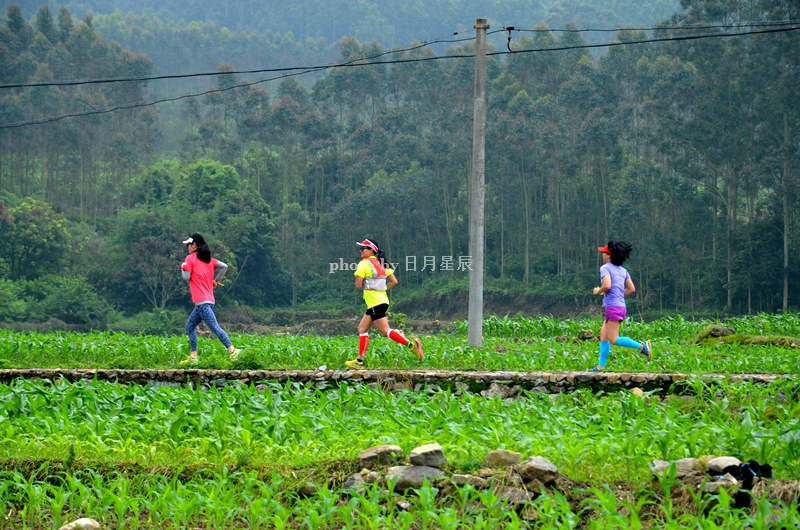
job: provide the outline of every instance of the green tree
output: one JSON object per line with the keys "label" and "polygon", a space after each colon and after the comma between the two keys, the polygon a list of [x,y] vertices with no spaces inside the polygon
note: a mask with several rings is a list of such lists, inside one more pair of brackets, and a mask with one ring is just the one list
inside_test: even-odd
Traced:
{"label": "green tree", "polygon": [[185,282],[180,274],[178,265],[185,254],[182,249],[172,242],[152,238],[131,244],[130,267],[137,277],[136,282],[139,291],[143,294],[154,309],[165,309],[169,302],[185,292]]}
{"label": "green tree", "polygon": [[53,46],[57,45],[59,41],[59,32],[56,26],[50,10],[50,6],[43,6],[38,9],[35,23],[37,31],[44,35]]}
{"label": "green tree", "polygon": [[62,43],[66,43],[73,28],[74,23],[68,9],[64,5],[60,5],[58,18],[59,28],[59,38]]}
{"label": "green tree", "polygon": [[74,324],[88,326],[98,329],[104,329],[111,309],[108,303],[99,297],[94,288],[86,282],[86,278],[72,278],[48,275],[25,283],[24,288],[30,318],[35,321],[45,321],[51,318],[56,318],[68,324]]}
{"label": "green tree", "polygon": [[11,279],[33,279],[43,274],[58,272],[63,263],[70,246],[70,235],[67,229],[67,221],[64,216],[54,211],[50,205],[40,200],[25,198],[19,206],[11,207],[6,210],[7,215],[0,217],[0,232],[3,236],[0,240],[0,253],[8,263]]}

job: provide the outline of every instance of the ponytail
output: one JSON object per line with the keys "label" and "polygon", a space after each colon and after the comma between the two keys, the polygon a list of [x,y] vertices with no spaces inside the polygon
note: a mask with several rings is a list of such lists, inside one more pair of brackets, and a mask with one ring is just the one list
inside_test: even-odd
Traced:
{"label": "ponytail", "polygon": [[210,263],[211,259],[211,251],[209,245],[205,243],[201,245],[198,245],[197,254],[197,258],[201,261],[205,263]]}
{"label": "ponytail", "polygon": [[386,253],[381,250],[379,250],[376,254],[376,258],[380,261],[383,267],[388,267],[389,262]]}
{"label": "ponytail", "polygon": [[190,239],[197,247],[196,253],[199,260],[205,263],[210,263],[211,259],[211,251],[209,246],[202,235],[197,233],[191,235]]}

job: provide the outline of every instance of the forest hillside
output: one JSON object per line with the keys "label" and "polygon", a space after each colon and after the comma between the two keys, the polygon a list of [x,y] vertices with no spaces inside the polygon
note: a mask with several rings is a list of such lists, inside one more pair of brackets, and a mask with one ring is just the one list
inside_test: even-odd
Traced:
{"label": "forest hillside", "polygon": [[[412,315],[451,317],[461,315],[470,265],[468,239],[474,71],[474,16],[462,16],[459,4],[418,4],[425,17],[392,14],[417,4],[352,4],[390,20],[431,20],[424,9],[465,26],[435,46],[423,42],[440,31],[413,25],[371,35],[350,28],[348,37],[307,27],[303,33],[282,22],[271,27],[236,23],[237,9],[246,10],[241,20],[266,20],[267,3],[191,3],[207,20],[189,22],[176,3],[162,2],[158,10],[97,1],[59,6],[9,5],[0,28],[0,323],[48,320],[101,328],[132,319],[179,322],[189,306],[187,290],[176,269],[185,252],[179,241],[196,231],[212,242],[214,255],[230,265],[229,278],[219,297],[219,309],[248,318],[275,308],[360,311],[351,268],[358,258],[355,240],[374,237],[396,265],[401,287],[392,293],[397,307]],[[509,32],[495,26],[488,64],[486,164],[486,290],[492,313],[591,313],[600,300],[589,296],[601,265],[596,248],[611,239],[627,239],[635,248],[627,266],[638,288],[629,306],[639,314],[786,311],[800,306],[800,271],[797,263],[800,168],[800,6],[779,0],[685,1],[661,16],[662,3],[607,2],[609,32],[568,22],[580,19],[580,4],[509,2],[492,18],[521,20],[528,26]],[[331,22],[315,3],[302,12]],[[597,41],[614,44],[600,51],[586,46]],[[276,70],[314,64],[315,70]]]}

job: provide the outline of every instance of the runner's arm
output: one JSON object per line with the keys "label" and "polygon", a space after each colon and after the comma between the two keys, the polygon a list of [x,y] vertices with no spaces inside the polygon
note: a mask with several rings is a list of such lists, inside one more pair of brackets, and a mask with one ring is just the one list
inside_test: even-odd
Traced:
{"label": "runner's arm", "polygon": [[217,261],[215,268],[215,276],[214,280],[218,282],[222,280],[226,274],[228,269],[228,265],[221,261]]}
{"label": "runner's arm", "polygon": [[602,295],[606,293],[611,287],[611,279],[610,275],[606,275],[601,278],[602,286],[593,288],[593,294],[598,295]]}
{"label": "runner's arm", "polygon": [[626,297],[634,293],[636,289],[630,277],[628,277],[625,281],[625,285],[624,296]]}

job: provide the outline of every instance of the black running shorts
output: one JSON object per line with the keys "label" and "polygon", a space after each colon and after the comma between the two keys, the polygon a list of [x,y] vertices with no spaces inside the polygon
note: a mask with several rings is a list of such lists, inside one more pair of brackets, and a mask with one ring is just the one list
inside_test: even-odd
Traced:
{"label": "black running shorts", "polygon": [[389,305],[385,303],[367,309],[365,314],[370,316],[373,322],[386,317],[386,314],[388,310]]}

